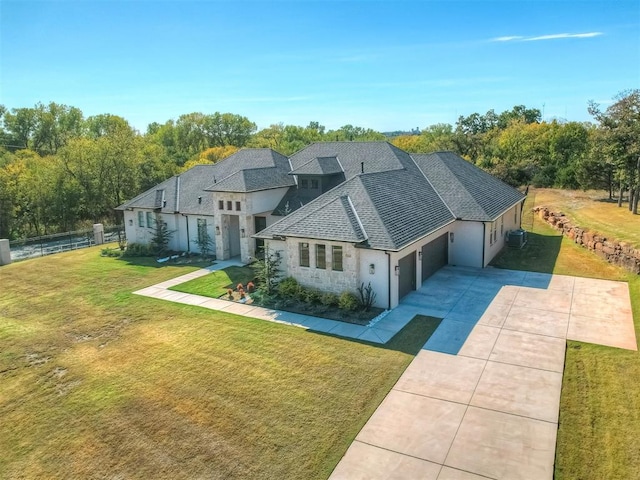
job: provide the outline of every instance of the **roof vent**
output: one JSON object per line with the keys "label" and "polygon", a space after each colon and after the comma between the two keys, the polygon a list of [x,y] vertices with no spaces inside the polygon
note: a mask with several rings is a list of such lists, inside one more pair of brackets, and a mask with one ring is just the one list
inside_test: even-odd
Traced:
{"label": "roof vent", "polygon": [[202,202],[202,196],[198,196],[198,204],[201,204]]}

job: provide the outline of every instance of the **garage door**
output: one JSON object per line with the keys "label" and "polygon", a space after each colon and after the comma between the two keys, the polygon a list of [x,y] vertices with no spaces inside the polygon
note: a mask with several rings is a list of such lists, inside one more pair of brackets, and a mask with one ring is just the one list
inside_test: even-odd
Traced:
{"label": "garage door", "polygon": [[416,265],[415,252],[412,253],[399,260],[399,300],[416,288]]}
{"label": "garage door", "polygon": [[448,264],[448,234],[444,234],[431,242],[422,247],[422,280],[424,281],[442,267]]}

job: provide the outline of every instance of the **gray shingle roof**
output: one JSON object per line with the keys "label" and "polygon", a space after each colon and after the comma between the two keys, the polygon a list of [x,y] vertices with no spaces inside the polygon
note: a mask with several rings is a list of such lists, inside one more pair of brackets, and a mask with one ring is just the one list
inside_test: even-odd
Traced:
{"label": "gray shingle roof", "polygon": [[328,157],[317,157],[311,160],[290,172],[290,175],[329,175],[341,173],[343,172],[342,166],[335,156]]}
{"label": "gray shingle roof", "polygon": [[287,157],[270,149],[261,148],[259,149],[243,149],[217,163],[214,179],[205,190],[210,191],[239,192],[246,192],[291,186],[296,184],[288,174],[292,168]]}
{"label": "gray shingle roof", "polygon": [[437,191],[457,217],[464,220],[493,221],[507,210],[525,198],[523,194],[500,180],[465,160],[452,152],[436,152],[428,154],[412,154],[413,158]]}
{"label": "gray shingle roof", "polygon": [[212,215],[214,210],[213,197],[208,191],[248,192],[295,185],[292,177],[288,175],[290,166],[288,158],[270,149],[243,149],[215,164],[197,165],[179,175],[172,177],[121,205],[116,209],[123,210],[130,208],[143,208],[154,209],[158,208],[157,198],[164,198],[160,211],[164,213],[178,212],[188,214]]}
{"label": "gray shingle roof", "polygon": [[[117,207],[118,211],[130,208],[158,209],[164,213],[173,213],[177,212],[191,214],[212,215],[214,206],[212,196],[204,191],[205,187],[209,185],[212,179],[215,165],[197,165],[179,175],[174,176]],[[165,198],[161,203],[156,202],[160,198]]]}
{"label": "gray shingle roof", "polygon": [[[288,236],[352,242],[363,242],[374,249],[397,250],[455,220],[453,215],[414,164],[414,168],[357,175],[257,234],[261,238],[271,238],[275,236]],[[352,208],[345,207],[345,198],[348,198]],[[359,230],[364,230],[362,236],[357,234]],[[340,213],[335,213],[340,208]]]}
{"label": "gray shingle roof", "polygon": [[314,143],[293,155],[290,159],[293,172],[300,170],[305,166],[320,158],[336,158],[344,171],[346,180],[361,173],[363,167],[365,173],[372,173],[393,170],[403,168],[407,161],[413,163],[407,153],[386,142],[379,141],[377,142],[320,142]]}

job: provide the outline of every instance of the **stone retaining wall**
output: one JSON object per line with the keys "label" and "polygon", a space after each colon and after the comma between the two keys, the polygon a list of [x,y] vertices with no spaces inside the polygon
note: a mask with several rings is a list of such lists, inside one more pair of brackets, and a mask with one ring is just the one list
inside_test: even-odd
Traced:
{"label": "stone retaining wall", "polygon": [[533,211],[548,224],[576,243],[600,256],[612,264],[620,266],[636,274],[640,274],[640,250],[635,248],[630,244],[613,239],[610,239],[596,232],[571,224],[570,220],[562,213],[552,211],[547,207],[542,206],[535,207]]}

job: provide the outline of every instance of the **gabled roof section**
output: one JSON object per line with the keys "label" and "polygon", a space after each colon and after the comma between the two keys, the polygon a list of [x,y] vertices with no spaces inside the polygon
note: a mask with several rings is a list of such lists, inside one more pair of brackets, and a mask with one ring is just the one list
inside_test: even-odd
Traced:
{"label": "gabled roof section", "polygon": [[404,169],[357,175],[263,230],[255,236],[262,238],[271,238],[275,236],[294,237],[362,243],[374,249],[389,250],[399,250],[416,240],[454,221],[454,216],[414,164],[414,169]]}
{"label": "gabled roof section", "polygon": [[291,169],[289,159],[285,156],[267,148],[259,149],[242,149],[216,164],[215,176],[213,180],[205,190],[210,191],[237,192],[249,192],[291,186],[296,184],[288,174]]}
{"label": "gabled roof section", "polygon": [[452,152],[437,152],[428,154],[412,154],[413,158],[457,218],[465,220],[486,221],[493,221],[506,211],[524,199],[525,195],[488,173]]}
{"label": "gabled roof section", "polygon": [[[408,162],[413,163],[409,154],[384,141],[376,142],[319,142],[311,144],[293,155],[290,159],[293,174],[301,174],[307,167],[311,170],[312,165],[321,158],[336,158],[343,170],[346,180],[362,173],[373,173],[406,168]],[[320,168],[319,164],[312,168]]]}
{"label": "gabled roof section", "polygon": [[340,173],[344,173],[337,156],[330,156],[328,157],[317,157],[295,169],[288,174],[293,175],[331,175]]}
{"label": "gabled roof section", "polygon": [[284,218],[288,221],[281,225],[278,235],[292,236],[308,238],[320,238],[327,240],[360,243],[367,239],[366,234],[361,226],[348,195],[334,196],[324,202],[317,202],[310,206],[307,214]]}
{"label": "gabled roof section", "polygon": [[286,172],[273,167],[268,167],[264,168],[255,168],[238,171],[211,186],[207,187],[206,191],[231,192],[250,192],[282,187],[288,187],[292,186],[292,182],[291,178],[287,176]]}
{"label": "gabled roof section", "polygon": [[296,185],[292,177],[286,174],[291,170],[288,158],[270,149],[244,149],[215,164],[197,165],[179,175],[172,177],[121,205],[116,209],[123,210],[134,208],[152,209],[165,213],[175,213],[212,215],[214,210],[213,196],[208,191],[210,186],[214,185],[213,191],[248,192]]}

